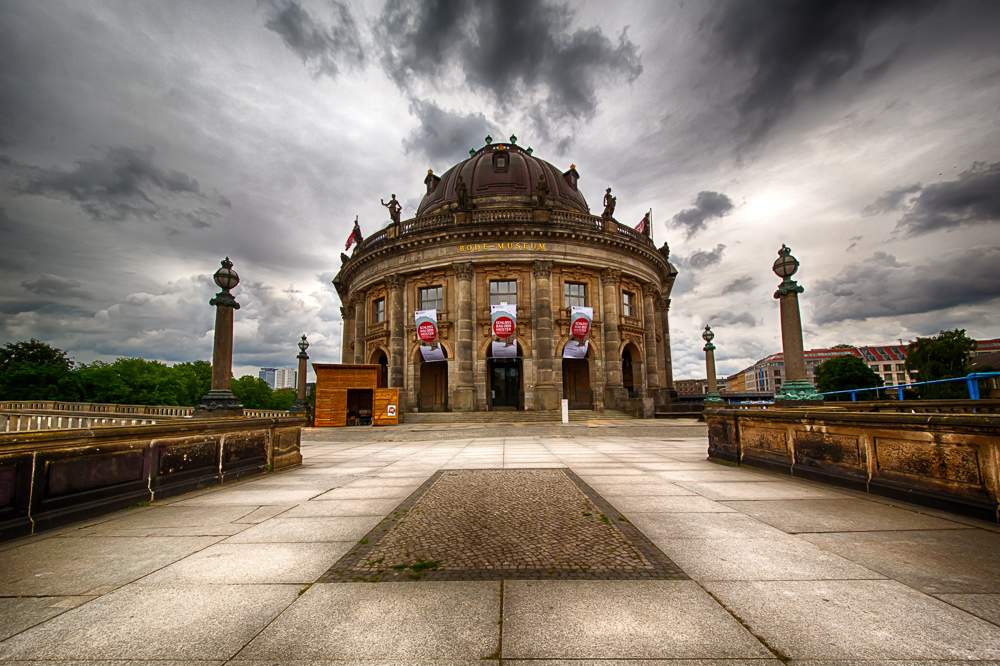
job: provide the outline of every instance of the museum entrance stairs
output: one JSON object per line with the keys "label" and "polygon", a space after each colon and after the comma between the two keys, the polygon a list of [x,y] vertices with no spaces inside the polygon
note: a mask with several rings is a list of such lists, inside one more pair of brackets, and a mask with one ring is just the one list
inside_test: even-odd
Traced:
{"label": "museum entrance stairs", "polygon": [[[557,410],[552,411],[500,411],[407,413],[404,418],[405,424],[462,424],[495,423],[500,424],[523,423],[561,423],[561,412]],[[633,416],[627,413],[615,410],[606,410],[599,412],[588,410],[569,410],[569,422],[577,422],[618,420],[634,420]]]}

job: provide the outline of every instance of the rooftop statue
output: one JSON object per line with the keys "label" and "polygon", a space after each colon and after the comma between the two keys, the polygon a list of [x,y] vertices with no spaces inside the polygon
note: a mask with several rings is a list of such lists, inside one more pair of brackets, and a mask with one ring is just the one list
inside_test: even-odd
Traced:
{"label": "rooftop statue", "polygon": [[388,208],[391,220],[395,224],[399,224],[400,220],[401,206],[397,200],[395,194],[391,194],[390,203],[380,199],[382,205]]}
{"label": "rooftop statue", "polygon": [[611,188],[609,187],[606,191],[603,201],[605,209],[602,215],[603,218],[609,219],[613,218],[616,205],[616,197],[611,194]]}
{"label": "rooftop statue", "polygon": [[455,192],[457,199],[457,204],[459,209],[465,209],[469,208],[469,198],[468,189],[461,174],[458,174],[455,188]]}
{"label": "rooftop statue", "polygon": [[545,207],[547,196],[550,190],[549,186],[545,178],[544,174],[540,174],[537,186],[537,207]]}

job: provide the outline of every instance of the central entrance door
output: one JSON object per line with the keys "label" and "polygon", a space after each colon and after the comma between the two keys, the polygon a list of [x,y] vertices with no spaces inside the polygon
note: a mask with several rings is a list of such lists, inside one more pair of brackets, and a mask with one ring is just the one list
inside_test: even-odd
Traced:
{"label": "central entrance door", "polygon": [[590,386],[589,366],[587,359],[573,359],[563,358],[563,382],[564,396],[568,401],[568,409],[593,409],[592,396]]}
{"label": "central entrance door", "polygon": [[490,369],[491,409],[496,410],[518,410],[521,406],[521,359],[490,359]]}

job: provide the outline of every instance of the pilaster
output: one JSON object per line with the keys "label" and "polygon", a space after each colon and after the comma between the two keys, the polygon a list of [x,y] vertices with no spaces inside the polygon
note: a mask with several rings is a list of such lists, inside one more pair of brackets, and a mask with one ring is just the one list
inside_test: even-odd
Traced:
{"label": "pilaster", "polygon": [[475,345],[474,296],[472,288],[472,280],[474,276],[474,266],[470,263],[455,263],[454,267],[457,291],[457,311],[456,332],[457,380],[454,392],[453,410],[462,412],[475,410],[476,394],[474,382],[474,357]]}
{"label": "pilaster", "polygon": [[366,319],[366,293],[362,290],[358,290],[353,293],[351,297],[351,301],[354,305],[355,316],[354,317],[354,342],[353,364],[361,364],[365,363],[365,347]]}
{"label": "pilaster", "polygon": [[532,322],[533,332],[532,339],[536,366],[535,409],[542,411],[559,409],[558,391],[553,380],[553,350],[555,343],[553,336],[553,323],[551,303],[551,277],[552,261],[540,260],[532,263]]}

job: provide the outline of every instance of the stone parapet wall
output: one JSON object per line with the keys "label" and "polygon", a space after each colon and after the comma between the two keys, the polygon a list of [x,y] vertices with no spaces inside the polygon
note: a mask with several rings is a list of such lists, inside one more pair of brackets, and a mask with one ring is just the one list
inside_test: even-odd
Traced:
{"label": "stone parapet wall", "polygon": [[849,412],[833,408],[751,411],[727,409],[705,411],[709,434],[709,458],[760,468],[973,516],[1000,523],[1000,416],[965,414],[909,414]]}
{"label": "stone parapet wall", "polygon": [[0,542],[134,505],[301,463],[300,444],[301,428],[307,424],[305,417],[186,420],[146,425],[48,430],[0,434]]}
{"label": "stone parapet wall", "polygon": [[[172,420],[190,418],[194,412],[194,407],[172,406],[135,405],[120,404],[53,401],[2,401],[0,405],[0,433],[22,431],[97,427],[102,426],[122,426],[149,425]],[[282,417],[290,415],[288,411],[244,409],[246,417]]]}

